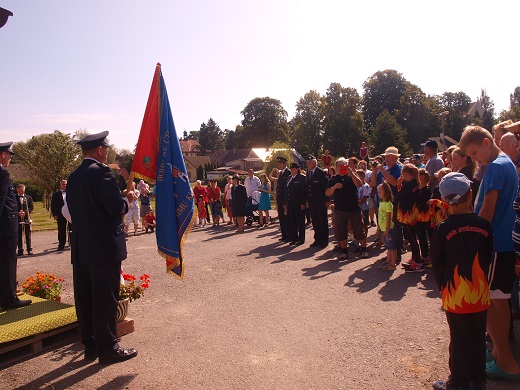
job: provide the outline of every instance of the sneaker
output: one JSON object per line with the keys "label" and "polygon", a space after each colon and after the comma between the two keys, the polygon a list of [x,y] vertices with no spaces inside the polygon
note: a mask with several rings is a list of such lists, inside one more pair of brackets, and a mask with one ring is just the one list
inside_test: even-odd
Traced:
{"label": "sneaker", "polygon": [[346,250],[340,250],[342,251],[338,254],[337,258],[340,259],[348,259],[348,251]]}
{"label": "sneaker", "polygon": [[348,246],[357,246],[357,244],[355,240],[352,240],[348,242]]}
{"label": "sneaker", "polygon": [[396,267],[388,263],[386,263],[381,267],[380,268],[381,270],[390,271],[395,271],[396,269]]}
{"label": "sneaker", "polygon": [[435,390],[446,390],[447,388],[447,383],[446,381],[438,380],[432,384],[432,388]]}
{"label": "sneaker", "polygon": [[426,271],[423,265],[419,263],[415,263],[411,264],[410,265],[406,270],[405,272],[412,273],[417,272],[417,273]]}
{"label": "sneaker", "polygon": [[342,248],[338,245],[335,245],[333,249],[335,251],[340,251],[341,249]]}
{"label": "sneaker", "polygon": [[382,260],[385,261],[377,267],[380,269],[382,269],[386,267],[389,263],[386,262],[386,259]]}
{"label": "sneaker", "polygon": [[369,256],[368,252],[366,251],[365,251],[361,253],[361,258],[368,258]]}

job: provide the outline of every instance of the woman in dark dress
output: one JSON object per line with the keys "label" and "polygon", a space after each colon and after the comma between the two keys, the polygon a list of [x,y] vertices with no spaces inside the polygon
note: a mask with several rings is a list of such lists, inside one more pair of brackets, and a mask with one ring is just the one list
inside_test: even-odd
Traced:
{"label": "woman in dark dress", "polygon": [[246,189],[244,185],[240,184],[239,177],[235,175],[232,180],[233,180],[232,197],[233,200],[232,205],[233,215],[237,218],[238,228],[238,232],[243,233],[244,229],[246,210],[247,194]]}

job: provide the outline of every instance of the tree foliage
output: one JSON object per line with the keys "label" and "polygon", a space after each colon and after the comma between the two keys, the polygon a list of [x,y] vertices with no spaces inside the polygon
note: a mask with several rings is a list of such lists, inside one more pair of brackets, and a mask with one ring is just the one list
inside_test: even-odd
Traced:
{"label": "tree foliage", "polygon": [[394,115],[390,114],[388,110],[384,110],[377,118],[375,124],[372,129],[370,140],[373,147],[373,155],[384,153],[385,149],[389,146],[395,146],[399,149],[399,153],[404,156],[408,156],[413,152],[406,140],[406,132],[398,123]]}
{"label": "tree foliage", "polygon": [[494,104],[493,100],[489,97],[486,90],[485,89],[481,89],[480,102],[485,111],[487,111],[491,118],[494,118]]}
{"label": "tree foliage", "polygon": [[330,150],[332,155],[351,155],[360,144],[364,136],[363,131],[363,117],[361,113],[361,99],[356,89],[343,87],[338,83],[331,83],[326,92],[323,117],[323,144],[324,148]]}
{"label": "tree foliage", "polygon": [[402,109],[402,97],[410,86],[410,84],[400,73],[395,70],[388,69],[383,71],[378,71],[368,78],[363,84],[364,95],[363,96],[363,111],[366,128],[369,130],[374,126],[377,118],[386,109],[390,114],[394,114]]}
{"label": "tree foliage", "polygon": [[252,99],[241,112],[243,116],[242,125],[244,134],[241,134],[241,142],[244,142],[246,147],[267,147],[276,141],[289,142],[288,132],[289,128],[287,121],[287,113],[282,106],[281,101],[267,97]]}
{"label": "tree foliage", "polygon": [[325,101],[324,97],[312,89],[302,97],[296,104],[296,111],[295,116],[291,122],[293,132],[290,139],[298,141],[297,149],[303,154],[312,153],[317,156],[321,148],[323,131],[323,121]]}
{"label": "tree foliage", "polygon": [[198,134],[198,142],[199,142],[201,151],[204,155],[210,152],[224,148],[224,134],[216,122],[211,118],[210,118],[207,123],[202,123],[200,127]]}
{"label": "tree foliage", "polygon": [[471,100],[467,94],[463,92],[445,92],[443,95],[437,96],[435,98],[440,108],[440,112],[448,111],[448,114],[445,118],[445,134],[457,140],[459,140],[463,130],[468,123],[468,118],[466,117],[471,104]]}
{"label": "tree foliage", "polygon": [[50,193],[58,189],[60,180],[66,179],[73,170],[80,164],[82,157],[81,150],[76,143],[77,137],[62,133],[57,130],[50,134],[43,134],[33,137],[26,142],[20,142],[14,145],[14,149],[19,161],[25,165],[30,170],[35,183],[41,187],[46,193]]}
{"label": "tree foliage", "polygon": [[264,172],[268,175],[270,174],[273,168],[277,168],[278,165],[277,160],[278,157],[285,157],[288,161],[288,166],[293,160],[292,152],[289,144],[280,142],[276,142],[269,147],[272,151],[270,156],[264,164]]}

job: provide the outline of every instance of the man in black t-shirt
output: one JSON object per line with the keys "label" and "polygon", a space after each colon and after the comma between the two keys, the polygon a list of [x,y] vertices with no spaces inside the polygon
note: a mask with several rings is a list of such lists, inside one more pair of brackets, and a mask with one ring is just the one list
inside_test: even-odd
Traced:
{"label": "man in black t-shirt", "polygon": [[362,254],[360,255],[364,258],[368,257],[366,246],[366,239],[359,202],[358,193],[358,188],[362,186],[362,182],[355,172],[348,166],[348,161],[344,158],[339,158],[335,164],[337,174],[330,179],[325,195],[334,197],[334,228],[335,236],[341,248],[340,254],[338,256],[339,259],[348,259],[348,234],[349,222],[354,234],[354,238],[360,242]]}

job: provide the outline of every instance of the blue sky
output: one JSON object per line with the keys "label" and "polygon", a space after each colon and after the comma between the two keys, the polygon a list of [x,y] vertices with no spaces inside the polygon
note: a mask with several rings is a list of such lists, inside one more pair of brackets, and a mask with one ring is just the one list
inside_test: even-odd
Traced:
{"label": "blue sky", "polygon": [[91,132],[110,130],[110,140],[116,147],[132,149],[137,141],[156,62],[161,62],[177,132],[196,130],[211,117],[223,128],[233,129],[242,119],[240,112],[252,98],[267,96],[281,100],[291,119],[297,99],[313,88],[323,95],[332,81],[361,90],[362,83],[377,70],[395,69],[428,94],[463,91],[474,100],[484,87],[495,103],[496,111],[509,108],[509,95],[520,82],[514,15],[520,15],[520,2],[502,1],[449,1],[425,2],[396,0],[392,2],[375,0],[366,2],[289,0],[153,1],[116,0],[106,1],[0,0],[0,6],[15,14],[0,31],[0,141],[24,141],[35,135],[58,130],[69,133],[82,128]]}

